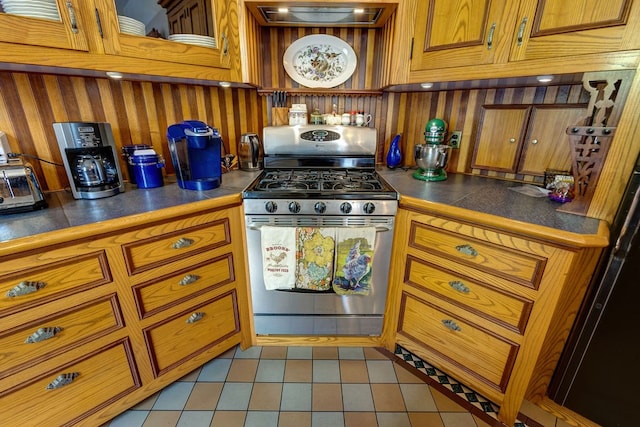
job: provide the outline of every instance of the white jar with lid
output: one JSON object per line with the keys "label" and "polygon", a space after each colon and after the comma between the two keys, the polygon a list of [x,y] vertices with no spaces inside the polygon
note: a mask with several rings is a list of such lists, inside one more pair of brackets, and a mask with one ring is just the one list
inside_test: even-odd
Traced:
{"label": "white jar with lid", "polygon": [[308,122],[307,113],[307,109],[305,104],[293,104],[289,111],[289,126],[300,125],[306,125]]}

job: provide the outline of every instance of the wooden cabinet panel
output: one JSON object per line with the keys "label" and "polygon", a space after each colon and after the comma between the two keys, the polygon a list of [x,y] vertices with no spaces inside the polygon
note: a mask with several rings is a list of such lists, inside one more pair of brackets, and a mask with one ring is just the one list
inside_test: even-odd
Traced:
{"label": "wooden cabinet panel", "polygon": [[207,224],[190,226],[179,222],[169,223],[145,229],[135,233],[138,237],[138,240],[122,245],[130,275],[152,268],[208,250],[231,243],[229,220],[225,218]]}
{"label": "wooden cabinet panel", "polygon": [[585,54],[617,51],[637,48],[640,41],[634,33],[638,24],[640,7],[638,0],[616,0],[604,2],[595,0],[528,0],[522,2],[520,17],[522,31],[514,38],[510,57],[512,61],[581,55]]}
{"label": "wooden cabinet panel", "polygon": [[231,282],[235,279],[234,272],[233,257],[231,253],[212,259],[206,262],[191,266],[177,271],[171,275],[153,279],[147,282],[132,286],[140,318],[146,317],[173,304],[182,302],[215,288]]}
{"label": "wooden cabinet panel", "polygon": [[491,284],[484,283],[448,270],[444,270],[428,262],[409,255],[405,269],[405,283],[414,286],[420,290],[436,296],[466,309],[488,319],[493,322],[523,334],[527,323],[533,302],[517,295],[495,287]]}
{"label": "wooden cabinet panel", "polygon": [[[112,6],[112,0],[96,0],[102,17],[103,25],[111,36],[104,39],[105,53],[124,57],[157,60],[230,70],[231,66],[230,52],[232,48],[229,44],[239,44],[236,38],[237,32],[230,26],[235,23],[236,16],[228,16],[237,9],[237,4],[230,0],[201,0],[197,2],[190,2],[195,16],[189,15],[190,9],[181,9],[179,16],[172,18],[172,32],[207,33],[208,28],[201,32],[200,28],[210,26],[203,21],[199,10],[200,6],[206,9],[205,14],[212,23],[211,28],[212,33],[207,35],[215,38],[216,42],[215,48],[148,37],[126,34],[119,31],[116,12]],[[182,27],[192,27],[190,32]]]}
{"label": "wooden cabinet panel", "polygon": [[[31,381],[19,382],[9,377],[0,384],[0,405],[3,409],[2,414],[2,423],[9,426],[30,425],[72,425],[108,403],[123,396],[139,387],[140,382],[132,364],[132,352],[128,341],[124,340],[113,344],[87,356],[69,363],[50,367],[46,372],[36,375]],[[59,375],[78,374],[73,381],[52,389]],[[7,384],[13,384],[9,389],[2,387]]]}
{"label": "wooden cabinet panel", "polygon": [[235,333],[239,332],[240,328],[237,311],[237,300],[235,290],[221,295],[200,305],[194,306],[160,323],[143,330],[148,349],[151,353],[154,375],[159,376],[167,370],[197,354],[215,345],[219,342]]}
{"label": "wooden cabinet panel", "polygon": [[416,22],[411,63],[411,70],[421,70],[445,68],[468,65],[490,64],[496,61],[496,56],[509,45],[505,41],[505,32],[512,28],[517,10],[517,3],[504,0],[490,1],[472,1],[468,0],[453,2],[445,0],[418,1],[415,12]]}
{"label": "wooden cabinet panel", "polygon": [[[417,248],[427,252],[436,254],[442,257],[452,259],[460,263],[489,272],[494,275],[505,278],[530,288],[537,288],[546,262],[545,258],[493,244],[458,234],[438,229],[419,222],[412,222],[409,246]],[[502,238],[498,234],[497,241]]]}
{"label": "wooden cabinet panel", "polygon": [[86,30],[82,25],[82,17],[79,17],[76,10],[70,11],[64,0],[57,0],[58,9],[60,16],[60,20],[56,20],[40,18],[35,18],[5,13],[0,13],[0,38],[1,42],[15,43],[24,45],[43,46],[54,48],[87,51],[89,48],[86,36]]}
{"label": "wooden cabinet panel", "polygon": [[455,377],[455,371],[473,372],[479,379],[496,389],[504,392],[519,347],[517,343],[511,342],[463,319],[441,310],[437,306],[437,301],[429,302],[408,294],[404,294],[401,305],[402,309],[398,326],[398,332],[407,336],[416,341],[422,346],[432,349],[450,362]]}
{"label": "wooden cabinet panel", "polygon": [[[498,419],[506,425],[513,425],[525,397],[544,394],[600,253],[608,242],[607,235],[598,235],[597,243],[587,239],[581,244],[579,235],[552,237],[541,237],[535,226],[525,227],[522,223],[496,220],[494,216],[422,201],[411,197],[402,197],[397,216],[393,250],[395,255],[390,271],[390,283],[386,317],[391,326],[383,332],[387,349],[391,351],[399,344],[493,401],[499,406]],[[456,246],[469,244],[478,255],[457,254]]]}
{"label": "wooden cabinet panel", "polygon": [[67,295],[112,282],[111,273],[105,252],[101,250],[97,250],[86,244],[80,244],[58,249],[54,249],[44,254],[40,253],[18,257],[4,257],[0,265],[0,271],[6,272],[0,275],[0,317]]}
{"label": "wooden cabinet panel", "polygon": [[509,172],[515,172],[518,159],[521,153],[522,141],[525,135],[525,130],[529,113],[529,106],[524,105],[506,108],[497,106],[483,106],[482,113],[471,168],[488,169]]}
{"label": "wooden cabinet panel", "polygon": [[577,107],[565,106],[535,106],[532,110],[524,143],[522,156],[518,168],[518,173],[543,176],[546,169],[566,171],[571,170],[571,162],[570,141],[565,131],[567,127],[574,125],[582,125],[587,115],[587,108],[582,106]]}
{"label": "wooden cabinet panel", "polygon": [[569,140],[566,134],[566,127],[582,124],[587,117],[587,109],[585,105],[565,104],[561,105],[484,106],[480,122],[472,164],[473,168],[484,169],[539,176],[543,176],[546,169],[561,170],[571,170],[571,156]]}
{"label": "wooden cabinet panel", "polygon": [[[115,295],[111,295],[106,297],[77,306],[58,313],[51,313],[43,312],[41,318],[35,322],[24,323],[21,328],[0,332],[0,379],[9,374],[17,367],[24,364],[33,364],[92,340],[97,339],[124,326]],[[60,329],[54,334],[47,333],[46,329]],[[41,339],[42,335],[51,337]]]}

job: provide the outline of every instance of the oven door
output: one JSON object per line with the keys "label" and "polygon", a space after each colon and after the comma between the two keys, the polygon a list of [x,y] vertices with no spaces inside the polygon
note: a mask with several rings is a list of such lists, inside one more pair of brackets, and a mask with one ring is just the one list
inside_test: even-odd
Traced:
{"label": "oven door", "polygon": [[[381,334],[388,284],[388,275],[394,223],[394,216],[362,217],[267,215],[246,215],[248,259],[256,335],[354,335],[377,336]],[[371,289],[369,295],[354,295],[344,296],[333,293],[266,290],[263,278],[262,254],[260,230],[263,225],[290,227],[360,227],[375,226],[377,231],[374,249],[374,260],[371,279]]]}

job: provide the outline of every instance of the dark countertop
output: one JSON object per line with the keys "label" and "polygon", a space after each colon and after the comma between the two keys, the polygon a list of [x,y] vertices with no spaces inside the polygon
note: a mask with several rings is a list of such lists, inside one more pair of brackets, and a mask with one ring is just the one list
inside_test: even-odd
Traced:
{"label": "dark countertop", "polygon": [[522,184],[490,178],[450,173],[446,181],[428,182],[418,180],[412,177],[414,170],[379,168],[379,172],[400,194],[420,199],[511,219],[518,221],[579,234],[597,234],[600,221],[595,219],[573,214],[558,212],[559,203],[551,201],[548,197],[534,197],[518,193],[509,188],[522,186]]}
{"label": "dark countertop", "polygon": [[5,215],[0,215],[0,242],[80,225],[84,225],[116,218],[128,216],[199,201],[239,193],[259,175],[259,171],[233,171],[223,174],[220,188],[204,191],[185,190],[178,187],[174,176],[164,178],[165,186],[140,190],[134,185],[127,183],[125,192],[110,197],[90,200],[86,199],[75,200],[70,191],[61,191],[46,193],[48,207],[43,210]]}
{"label": "dark countertop", "polygon": [[[182,190],[177,186],[174,177],[165,177],[165,186],[149,189],[138,189],[135,185],[127,184],[125,192],[111,197],[92,200],[74,200],[70,192],[60,191],[46,194],[48,208],[38,211],[0,216],[0,242],[38,234],[166,208],[232,194],[239,194],[260,172],[233,171],[223,175],[221,187],[213,190],[203,191]],[[413,170],[391,169],[382,167],[377,170],[400,194],[436,203],[443,204],[507,218],[518,221],[580,234],[597,234],[599,220],[576,215],[557,212],[558,204],[545,197],[535,198],[508,189],[520,184],[483,177],[451,174],[446,181],[434,182],[419,181],[412,177]]]}

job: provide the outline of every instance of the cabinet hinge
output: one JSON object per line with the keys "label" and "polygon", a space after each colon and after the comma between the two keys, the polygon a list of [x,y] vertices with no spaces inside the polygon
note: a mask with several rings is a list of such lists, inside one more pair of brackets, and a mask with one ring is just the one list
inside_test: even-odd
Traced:
{"label": "cabinet hinge", "polygon": [[97,24],[100,37],[100,38],[104,38],[103,33],[100,16],[99,13],[98,9],[96,7],[95,12],[96,22]]}

